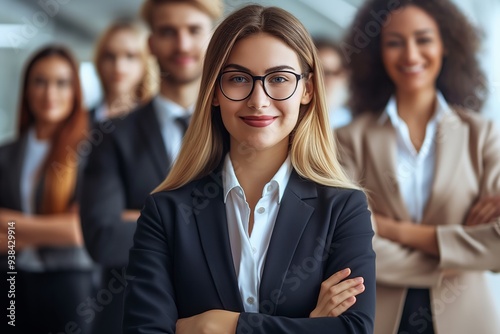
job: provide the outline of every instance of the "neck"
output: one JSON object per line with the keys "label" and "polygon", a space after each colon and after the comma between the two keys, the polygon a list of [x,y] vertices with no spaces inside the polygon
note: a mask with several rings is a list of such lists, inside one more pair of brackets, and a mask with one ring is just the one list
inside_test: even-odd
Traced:
{"label": "neck", "polygon": [[35,130],[36,138],[39,140],[48,140],[52,138],[57,130],[58,124],[50,123],[43,123],[37,122],[35,125]]}
{"label": "neck", "polygon": [[247,147],[241,147],[241,145],[230,145],[237,148],[230,150],[230,155],[235,171],[237,177],[240,184],[244,189],[246,194],[252,193],[261,194],[264,186],[274,176],[286,159],[288,155],[288,143],[284,143],[287,147],[277,147],[273,149],[269,149],[264,151],[256,151]]}
{"label": "neck", "polygon": [[192,106],[196,101],[199,92],[200,84],[201,79],[184,84],[181,84],[170,82],[166,80],[162,80],[160,90],[160,95],[185,108]]}
{"label": "neck", "polygon": [[105,98],[105,102],[108,114],[107,117],[110,118],[132,110],[138,104],[133,94],[108,93]]}
{"label": "neck", "polygon": [[426,124],[432,117],[435,111],[436,99],[436,95],[437,93],[435,87],[427,90],[423,90],[414,93],[398,91],[396,94],[397,108],[399,116],[407,123],[417,121]]}

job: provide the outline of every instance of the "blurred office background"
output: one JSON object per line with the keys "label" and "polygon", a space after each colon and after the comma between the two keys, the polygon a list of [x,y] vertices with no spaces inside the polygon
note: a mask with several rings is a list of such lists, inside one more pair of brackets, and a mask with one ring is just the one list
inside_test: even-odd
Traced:
{"label": "blurred office background", "polygon": [[[90,107],[99,101],[101,92],[92,63],[94,44],[97,38],[110,22],[120,18],[132,18],[136,16],[143,0],[88,0],[84,1],[72,0],[0,0],[0,87],[0,144],[16,135],[16,117],[19,95],[21,75],[25,61],[34,50],[49,42],[57,42],[65,44],[73,50],[81,64],[81,71],[86,103]],[[226,13],[249,2],[281,7],[293,13],[303,22],[313,35],[319,35],[340,39],[347,28],[363,0],[226,0]],[[500,121],[500,0],[454,0],[477,26],[482,30],[484,37],[483,46],[480,57],[481,63],[488,76],[488,100],[483,112],[485,116]],[[491,284],[495,286],[500,309],[500,275],[491,274]]]}
{"label": "blurred office background", "polygon": [[[69,0],[0,0],[2,9],[0,16],[0,143],[15,136],[15,126],[21,73],[26,60],[32,52],[47,43],[56,41],[68,45],[75,53],[81,63],[81,72],[87,106],[91,106],[99,100],[101,94],[92,63],[94,44],[100,33],[115,19],[136,17],[143,0],[89,0],[85,1]],[[342,37],[363,0],[225,0],[226,13],[249,2],[279,6],[292,12],[303,22],[313,35],[320,35],[338,39]],[[500,121],[500,29],[500,0],[454,0],[470,18],[484,32],[484,39],[481,62],[488,76],[489,86],[489,98],[483,112],[486,116]]]}

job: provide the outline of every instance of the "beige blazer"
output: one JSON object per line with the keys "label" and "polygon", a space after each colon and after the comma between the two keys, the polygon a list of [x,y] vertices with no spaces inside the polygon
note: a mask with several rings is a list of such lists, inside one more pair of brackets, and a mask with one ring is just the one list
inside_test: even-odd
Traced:
{"label": "beige blazer", "polygon": [[[430,288],[434,330],[438,334],[487,334],[500,333],[500,313],[495,308],[488,289],[484,272],[471,269],[499,268],[498,257],[492,256],[488,247],[499,249],[499,227],[488,226],[471,234],[462,225],[472,204],[480,196],[500,193],[500,135],[494,124],[471,112],[456,109],[440,121],[436,138],[436,162],[434,179],[430,197],[424,211],[423,224],[438,225],[438,239],[441,259],[376,236],[372,242],[377,255],[377,301],[375,334],[389,334],[397,332],[408,287]],[[360,116],[349,125],[337,131],[340,159],[349,174],[367,190],[372,211],[401,220],[410,220],[398,187],[396,172],[396,133],[389,119],[384,120],[378,115],[369,113]],[[418,324],[425,319],[420,315],[415,315],[414,322]]]}
{"label": "beige blazer", "polygon": [[439,243],[448,246],[441,249],[440,256],[440,260],[442,268],[457,268],[473,270],[491,270],[496,272],[500,272],[500,220],[491,223],[474,227],[464,227],[460,225],[453,225],[443,226],[438,229],[438,235]]}

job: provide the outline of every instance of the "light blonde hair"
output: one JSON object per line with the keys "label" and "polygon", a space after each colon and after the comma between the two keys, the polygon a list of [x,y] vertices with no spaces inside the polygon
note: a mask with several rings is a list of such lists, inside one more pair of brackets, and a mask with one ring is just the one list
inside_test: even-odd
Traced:
{"label": "light blonde hair", "polygon": [[211,105],[215,93],[219,73],[226,62],[235,43],[242,39],[260,33],[269,34],[281,40],[296,52],[300,62],[302,71],[310,74],[314,91],[312,99],[309,104],[301,106],[298,123],[290,136],[289,148],[292,165],[300,176],[323,185],[346,188],[359,189],[347,177],[338,161],[336,145],[329,123],[322,76],[317,55],[311,38],[304,26],[294,16],[282,9],[275,7],[263,7],[259,5],[248,5],[228,16],[217,28],[208,47],[205,59],[199,94],[194,113],[178,158],[166,179],[154,191],[176,189],[192,181],[207,175],[216,169],[229,149],[229,135],[222,122],[219,108]]}
{"label": "light blonde hair", "polygon": [[105,94],[107,94],[107,88],[104,83],[101,65],[106,48],[106,46],[112,36],[118,32],[124,31],[128,31],[135,34],[141,46],[140,51],[140,58],[144,68],[144,74],[142,79],[137,86],[134,92],[134,98],[139,104],[147,102],[158,92],[159,84],[159,73],[158,66],[154,58],[150,53],[147,43],[148,32],[146,27],[139,22],[133,21],[116,21],[109,26],[103,33],[97,43],[96,46],[94,58],[94,63]]}
{"label": "light blonde hair", "polygon": [[158,5],[173,3],[181,3],[188,4],[192,5],[208,15],[214,22],[220,19],[223,13],[223,2],[220,0],[145,0],[141,9],[141,16],[143,20],[147,23],[151,30],[153,25],[152,18],[155,6]]}

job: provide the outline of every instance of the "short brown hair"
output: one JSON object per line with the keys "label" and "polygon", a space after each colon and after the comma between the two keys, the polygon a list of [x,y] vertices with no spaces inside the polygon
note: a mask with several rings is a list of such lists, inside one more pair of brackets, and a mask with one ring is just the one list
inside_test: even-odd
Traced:
{"label": "short brown hair", "polygon": [[152,15],[154,6],[163,4],[174,3],[186,3],[192,5],[197,8],[211,17],[214,22],[220,19],[223,13],[223,4],[221,0],[145,0],[141,10],[141,17],[147,24],[151,29],[152,25]]}

